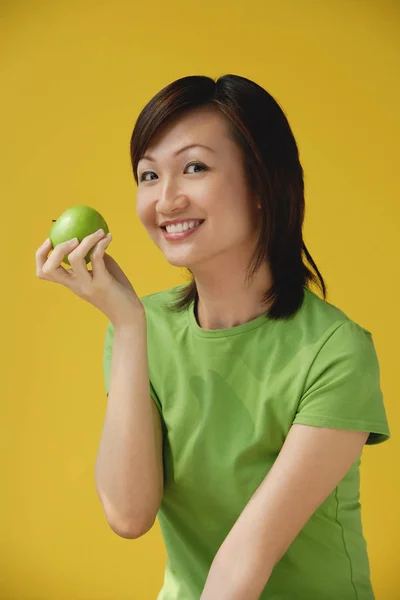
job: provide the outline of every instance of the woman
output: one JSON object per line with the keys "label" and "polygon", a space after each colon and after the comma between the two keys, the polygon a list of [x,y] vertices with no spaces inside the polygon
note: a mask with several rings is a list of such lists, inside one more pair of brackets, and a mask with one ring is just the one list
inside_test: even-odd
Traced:
{"label": "woman", "polygon": [[[108,404],[96,467],[96,486],[110,525],[119,535],[134,539],[147,532],[158,516],[168,555],[164,583],[157,600],[323,600],[373,600],[367,550],[361,522],[359,467],[363,447],[388,440],[390,436],[380,385],[379,366],[371,334],[326,300],[326,285],[302,239],[304,212],[303,173],[295,140],[283,110],[264,89],[246,78],[228,74],[216,80],[198,75],[179,79],[160,91],[141,111],[131,137],[131,158],[137,190],[137,212],[143,227],[171,265],[189,270],[190,283],[138,298],[127,278],[105,250],[111,239],[90,236],[68,254],[73,273],[59,271],[66,247],[61,243],[46,261],[47,245],[38,250],[38,276],[65,284],[109,316],[104,349],[104,370]],[[87,272],[83,257],[92,246],[93,275]],[[308,287],[312,281],[321,288],[323,300]]]}

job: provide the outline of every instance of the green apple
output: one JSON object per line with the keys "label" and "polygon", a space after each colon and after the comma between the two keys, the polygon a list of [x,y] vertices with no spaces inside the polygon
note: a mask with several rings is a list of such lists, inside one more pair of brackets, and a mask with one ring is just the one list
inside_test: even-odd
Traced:
{"label": "green apple", "polygon": [[[52,244],[52,248],[59,244],[74,238],[78,238],[79,243],[87,236],[92,234],[101,228],[106,234],[110,232],[106,222],[99,212],[89,206],[83,205],[78,205],[70,208],[63,213],[58,219],[53,221],[53,225],[49,234],[49,238]],[[93,246],[85,257],[86,264],[90,263],[90,253],[93,249]],[[62,262],[69,264],[68,255],[65,255]]]}

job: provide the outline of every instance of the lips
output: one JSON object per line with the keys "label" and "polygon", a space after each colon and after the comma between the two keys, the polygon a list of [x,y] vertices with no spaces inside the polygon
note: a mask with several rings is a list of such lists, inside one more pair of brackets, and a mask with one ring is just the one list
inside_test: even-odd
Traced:
{"label": "lips", "polygon": [[166,229],[166,227],[161,227],[163,234],[166,239],[171,241],[176,240],[176,241],[184,239],[190,235],[194,235],[204,222],[204,220],[200,220],[200,224],[193,228],[189,228],[181,232],[174,232],[168,233]]}
{"label": "lips", "polygon": [[175,223],[169,223],[166,225],[160,226],[160,228],[166,230],[166,226],[168,225],[179,224],[181,223],[193,221],[198,222],[201,224],[204,222],[204,219],[188,219],[184,221],[179,221]]}

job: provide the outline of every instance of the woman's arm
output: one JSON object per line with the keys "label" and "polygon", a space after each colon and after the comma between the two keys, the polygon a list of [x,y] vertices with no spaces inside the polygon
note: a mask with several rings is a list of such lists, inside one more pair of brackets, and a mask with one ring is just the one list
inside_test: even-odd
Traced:
{"label": "woman's arm", "polygon": [[291,428],[277,459],[267,475],[249,501],[215,556],[200,600],[258,600],[275,566],[315,511],[336,487],[358,458],[370,432],[342,430],[295,424]]}

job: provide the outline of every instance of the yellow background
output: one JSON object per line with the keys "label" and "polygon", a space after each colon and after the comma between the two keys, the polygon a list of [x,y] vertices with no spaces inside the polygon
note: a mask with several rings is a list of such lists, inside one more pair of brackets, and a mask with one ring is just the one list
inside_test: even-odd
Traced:
{"label": "yellow background", "polygon": [[166,555],[158,524],[138,541],[119,538],[108,526],[95,490],[94,467],[106,406],[101,357],[107,317],[61,286],[35,278],[35,251],[48,235],[52,220],[72,205],[89,204],[104,214],[114,238],[109,250],[127,273],[140,296],[185,282],[184,272],[168,265],[136,217],[135,200],[136,191],[129,160],[129,139],[139,111],[156,92],[176,78],[197,73],[216,77],[225,73],[243,74],[263,86],[281,103],[296,136],[305,173],[307,211],[303,238],[330,288],[328,300],[372,332],[381,366],[381,381],[393,439],[382,446],[364,449],[361,496],[364,526],[377,600],[394,600],[400,598],[399,521],[400,488],[397,475],[400,455],[398,419],[400,415],[397,384],[399,325],[399,111],[400,3],[396,1],[311,0],[202,2],[0,1],[1,224],[2,228],[1,303],[1,363],[0,442],[1,470],[0,599],[5,600],[154,600],[162,584]]}

